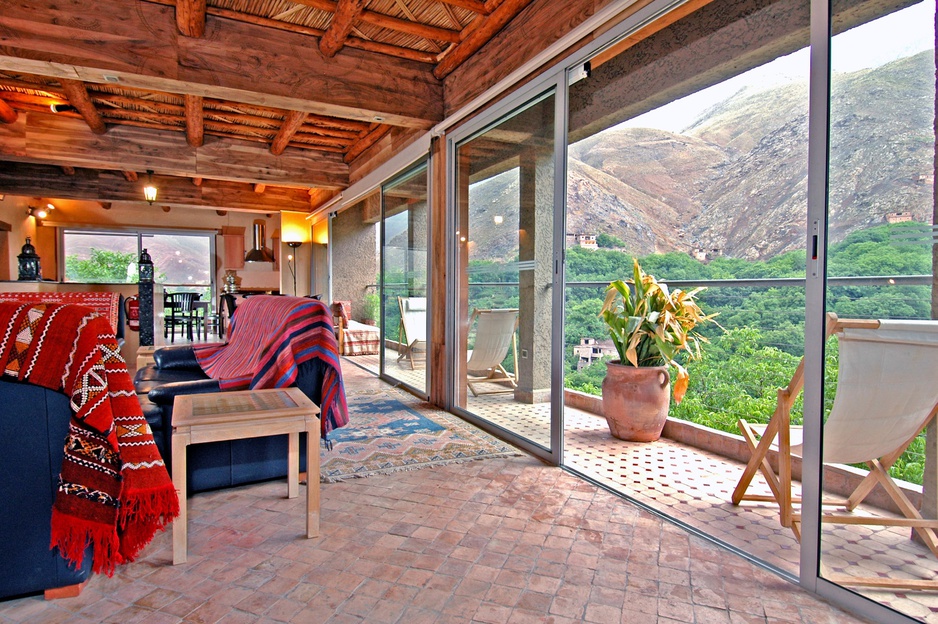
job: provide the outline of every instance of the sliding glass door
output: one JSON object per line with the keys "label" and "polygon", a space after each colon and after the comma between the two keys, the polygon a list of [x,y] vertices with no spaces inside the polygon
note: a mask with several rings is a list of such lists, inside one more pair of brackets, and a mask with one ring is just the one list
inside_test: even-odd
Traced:
{"label": "sliding glass door", "polygon": [[381,268],[382,352],[382,373],[409,386],[425,396],[428,390],[427,352],[429,315],[427,294],[428,276],[428,209],[427,162],[422,162],[382,187]]}
{"label": "sliding glass door", "polygon": [[[935,319],[933,260],[935,256],[935,1],[927,0],[897,10],[892,7],[858,13],[849,5],[834,13],[830,53],[829,171],[825,293],[823,395],[819,494],[821,498],[817,571],[820,577],[920,621],[938,622],[933,606],[938,585],[938,536],[933,530],[909,527],[920,516],[938,518],[938,481],[935,477],[936,439],[923,431],[938,400],[938,324]],[[800,521],[796,504],[792,523]]]}
{"label": "sliding glass door", "polygon": [[554,326],[555,229],[563,226],[554,216],[558,205],[555,153],[556,100],[553,89],[521,105],[487,127],[455,143],[455,226],[453,232],[456,249],[454,407],[541,451],[551,450],[552,353]]}

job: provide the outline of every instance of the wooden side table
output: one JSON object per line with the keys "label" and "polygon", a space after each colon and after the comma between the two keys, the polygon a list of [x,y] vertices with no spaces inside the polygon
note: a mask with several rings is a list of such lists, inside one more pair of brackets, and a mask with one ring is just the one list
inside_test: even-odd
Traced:
{"label": "wooden side table", "polygon": [[307,491],[306,538],[319,537],[320,487],[319,483],[320,463],[319,441],[320,437],[319,408],[297,388],[270,389],[185,395],[175,397],[173,412],[172,457],[173,483],[180,496],[180,514],[173,522],[173,565],[185,563],[187,559],[187,473],[186,447],[190,444],[288,434],[288,498],[296,498],[299,492],[299,432],[307,431]]}

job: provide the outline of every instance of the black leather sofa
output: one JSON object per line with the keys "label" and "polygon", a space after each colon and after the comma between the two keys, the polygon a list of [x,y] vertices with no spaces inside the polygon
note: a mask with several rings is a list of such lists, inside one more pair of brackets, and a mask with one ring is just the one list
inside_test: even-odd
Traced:
{"label": "black leather sofa", "polygon": [[87,552],[81,567],[74,569],[55,551],[50,550],[51,532],[51,512],[63,459],[65,441],[73,411],[65,394],[5,377],[0,378],[0,438],[0,515],[0,598],[4,599],[78,584],[90,577],[92,558]]}
{"label": "black leather sofa", "polygon": [[[287,473],[287,435],[208,443],[189,446],[187,460],[187,486],[190,493],[285,477]],[[153,430],[153,434],[167,467],[172,466],[171,443],[173,401],[178,395],[213,392],[221,392],[218,382],[206,376],[196,361],[192,347],[187,345],[160,348],[154,352],[154,363],[137,371],[134,379],[136,391],[147,396],[143,403],[144,413]],[[321,360],[310,360],[299,365],[296,384],[316,405],[321,405],[322,387],[326,366]],[[305,470],[305,434],[301,434],[301,470]]]}

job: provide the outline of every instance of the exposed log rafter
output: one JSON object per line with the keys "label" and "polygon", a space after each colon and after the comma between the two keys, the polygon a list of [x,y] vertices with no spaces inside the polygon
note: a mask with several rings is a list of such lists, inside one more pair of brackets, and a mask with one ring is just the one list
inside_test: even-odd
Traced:
{"label": "exposed log rafter", "polygon": [[271,154],[279,155],[283,152],[305,121],[307,116],[306,112],[296,111],[289,111],[282,124],[270,147]]}
{"label": "exposed log rafter", "polygon": [[192,147],[199,147],[203,145],[204,141],[204,123],[203,100],[202,96],[187,94],[185,97],[185,115],[187,143]]}
{"label": "exposed log rafter", "polygon": [[5,124],[13,124],[17,119],[17,113],[5,100],[0,100],[0,123]]}
{"label": "exposed log rafter", "polygon": [[176,23],[180,33],[186,36],[198,38],[203,36],[205,31],[206,15],[206,0],[176,0]]}
{"label": "exposed log rafter", "polygon": [[75,107],[93,133],[101,135],[107,131],[106,124],[94,105],[83,82],[64,78],[59,80],[63,90],[70,104]]}
{"label": "exposed log rafter", "polygon": [[447,50],[433,72],[438,79],[443,79],[457,67],[478,51],[500,30],[534,0],[504,0],[480,25],[467,34],[460,44]]}
{"label": "exposed log rafter", "polygon": [[320,52],[327,57],[333,57],[344,45],[354,25],[361,16],[366,0],[339,0],[329,26],[319,43]]}

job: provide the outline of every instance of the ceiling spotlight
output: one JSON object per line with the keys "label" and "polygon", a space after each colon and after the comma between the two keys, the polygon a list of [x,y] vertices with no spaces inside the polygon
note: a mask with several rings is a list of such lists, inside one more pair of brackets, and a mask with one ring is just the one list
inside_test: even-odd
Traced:
{"label": "ceiling spotlight", "polygon": [[153,170],[147,170],[148,179],[146,184],[143,189],[145,200],[152,205],[157,198],[158,190],[154,184],[152,178]]}
{"label": "ceiling spotlight", "polygon": [[77,108],[69,104],[60,104],[54,103],[50,105],[50,110],[54,113],[73,112],[77,112]]}
{"label": "ceiling spotlight", "polygon": [[27,211],[27,216],[31,216],[40,219],[45,219],[48,215],[48,211],[46,208],[42,208],[34,207],[30,206]]}

